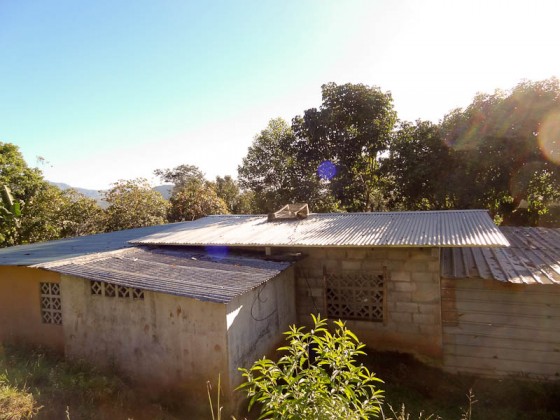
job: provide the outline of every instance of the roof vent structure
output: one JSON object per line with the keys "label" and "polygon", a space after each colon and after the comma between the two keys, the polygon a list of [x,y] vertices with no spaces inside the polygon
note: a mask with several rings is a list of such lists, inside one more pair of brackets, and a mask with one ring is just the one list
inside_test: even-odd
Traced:
{"label": "roof vent structure", "polygon": [[279,210],[273,213],[268,213],[268,221],[282,220],[287,219],[291,220],[298,219],[305,219],[309,214],[309,209],[308,204],[304,203],[297,203],[293,204],[288,204],[284,206]]}

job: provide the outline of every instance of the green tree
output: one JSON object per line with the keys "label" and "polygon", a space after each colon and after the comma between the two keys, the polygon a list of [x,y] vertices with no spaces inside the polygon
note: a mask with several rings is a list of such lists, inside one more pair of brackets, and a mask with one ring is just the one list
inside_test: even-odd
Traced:
{"label": "green tree", "polygon": [[534,172],[528,184],[526,193],[528,206],[527,208],[529,223],[534,226],[539,225],[541,218],[550,214],[551,206],[560,199],[560,183],[558,179],[558,175],[548,170],[543,170]]}
{"label": "green tree", "polygon": [[88,198],[72,189],[62,191],[58,187],[45,183],[29,201],[26,205],[26,215],[21,220],[19,231],[20,240],[24,243],[30,243],[69,237],[81,236],[103,232],[105,219],[103,211],[93,199]]}
{"label": "green tree", "polygon": [[14,199],[26,203],[29,197],[33,196],[45,183],[43,176],[40,170],[36,168],[30,168],[23,158],[19,149],[16,145],[9,143],[4,143],[0,142],[0,184],[9,186],[13,195]]}
{"label": "green tree", "polygon": [[[493,94],[479,94],[465,110],[455,110],[445,117],[441,125],[443,136],[447,145],[451,148],[455,163],[449,177],[441,182],[447,182],[453,193],[453,205],[458,208],[488,208],[496,218],[507,220],[523,200],[528,201],[529,186],[534,174],[546,172],[551,174],[548,179],[558,187],[557,181],[560,168],[554,139],[546,136],[546,128],[556,115],[560,115],[560,86],[557,78],[534,82],[522,82],[510,91],[497,91]],[[530,219],[538,218],[539,209],[531,208],[528,214]]]}
{"label": "green tree", "polygon": [[223,177],[217,176],[216,178],[215,187],[218,197],[222,199],[225,203],[229,212],[235,214],[252,214],[259,211],[257,210],[255,202],[255,195],[253,191],[248,190],[242,191],[238,182],[230,176],[227,175]]}
{"label": "green tree", "polygon": [[[334,83],[329,83],[322,86],[322,106],[318,109],[309,109],[293,120],[292,127],[297,139],[295,143],[296,158],[308,176],[322,177],[325,181],[323,185],[329,190],[334,202],[340,202],[342,209],[349,211],[367,211],[378,210],[384,207],[384,203],[379,202],[382,196],[379,163],[380,154],[387,149],[391,132],[396,122],[396,114],[390,93],[382,92],[378,87],[371,87],[361,84],[350,84],[338,85]],[[327,167],[327,174],[321,174],[325,164],[335,166]]]}
{"label": "green tree", "polygon": [[256,212],[261,213],[267,213],[275,211],[283,205],[291,201],[297,201],[293,195],[294,173],[294,161],[291,149],[294,139],[293,133],[288,123],[280,118],[269,120],[268,126],[257,135],[238,169],[238,178],[241,187],[254,193]]}
{"label": "green tree", "polygon": [[106,211],[106,232],[114,231],[147,226],[162,224],[167,221],[166,217],[169,206],[169,202],[165,200],[159,192],[153,190],[148,183],[146,179],[139,178],[132,180],[120,180],[104,193],[104,199],[108,204]]}
{"label": "green tree", "polygon": [[0,215],[1,226],[5,227],[5,233],[0,235],[0,240],[2,240],[9,235],[12,231],[21,226],[20,222],[21,212],[21,203],[15,200],[14,199],[10,188],[6,185],[0,185],[1,190]]}
{"label": "green tree", "polygon": [[191,165],[180,165],[171,169],[159,169],[153,172],[157,175],[165,182],[170,182],[174,184],[170,201],[170,206],[168,217],[171,222],[194,220],[201,217],[214,214],[224,214],[229,213],[227,204],[218,195],[216,189],[216,185],[206,180],[204,174],[198,167]]}
{"label": "green tree", "polygon": [[18,233],[21,243],[31,243],[58,239],[61,238],[62,223],[61,218],[61,213],[68,203],[64,198],[62,191],[57,187],[49,184],[45,182],[25,204],[20,228]]}
{"label": "green tree", "polygon": [[235,214],[256,214],[260,212],[256,204],[255,193],[249,190],[245,190],[247,191],[242,191],[238,197],[237,203],[236,205]]}
{"label": "green tree", "polygon": [[[44,180],[41,171],[36,168],[29,168],[16,145],[5,143],[0,143],[0,181],[5,189],[3,194],[4,210],[0,216],[0,246],[6,246],[36,242],[95,233],[102,231],[103,227],[102,211],[94,201],[72,190],[63,191]],[[10,210],[5,207],[8,202],[13,202],[12,206],[19,207],[19,211]]]}
{"label": "green tree", "polygon": [[254,195],[253,211],[257,213],[269,213],[277,210],[287,203],[302,202],[309,203],[313,211],[328,211],[336,209],[336,204],[325,187],[325,183],[320,179],[314,171],[309,172],[306,162],[297,160],[295,146],[297,141],[291,128],[284,119],[279,118],[269,121],[268,126],[257,135],[238,169],[239,184],[246,191],[251,191]]}
{"label": "green tree", "polygon": [[226,203],[218,196],[213,186],[207,182],[200,183],[192,182],[184,185],[179,189],[174,189],[174,192],[170,199],[171,206],[168,215],[170,222],[185,221],[191,221],[208,215],[217,214],[228,214],[228,209]]}
{"label": "green tree", "polygon": [[452,205],[450,201],[450,191],[446,183],[450,175],[450,169],[454,168],[453,157],[450,150],[444,142],[441,136],[439,127],[435,124],[419,120],[414,124],[407,122],[401,122],[398,129],[394,133],[389,149],[389,154],[387,158],[382,160],[382,173],[386,181],[391,179],[392,185],[390,189],[392,193],[391,202],[392,207],[407,210],[420,210],[445,209]]}
{"label": "green tree", "polygon": [[171,183],[174,185],[174,189],[178,190],[182,189],[185,185],[195,183],[202,183],[206,182],[204,173],[197,167],[193,165],[180,165],[171,169],[156,169],[154,172],[155,175],[160,177],[162,181]]}
{"label": "green tree", "polygon": [[326,320],[313,317],[315,325],[310,332],[306,332],[303,327],[297,328],[293,325],[286,334],[289,345],[277,349],[285,353],[277,362],[264,358],[255,362],[250,369],[240,369],[247,381],[238,388],[245,390],[250,398],[249,410],[256,402],[262,406],[260,418],[283,419],[368,419],[379,415],[382,396],[382,391],[376,387],[382,381],[362,365],[357,365],[356,357],[365,354],[362,350],[364,346],[342,321],[334,321],[335,330],[332,334],[327,328]]}
{"label": "green tree", "polygon": [[[93,214],[85,212],[81,201],[76,201],[77,197],[71,198],[68,193],[63,192],[43,179],[40,169],[28,167],[17,146],[7,143],[0,143],[0,184],[10,190],[9,196],[4,197],[4,201],[12,201],[13,205],[19,208],[18,216],[14,217],[13,210],[0,216],[0,246],[7,246],[56,239],[77,233],[66,228],[69,224],[78,225],[90,225],[95,222],[87,219]],[[96,232],[98,228],[82,230],[83,234]],[[71,207],[82,207],[70,217]]]}
{"label": "green tree", "polygon": [[237,182],[231,176],[227,175],[223,177],[217,176],[215,183],[215,189],[218,197],[224,201],[227,207],[228,213],[241,214],[247,214],[252,213],[252,195],[242,192]]}
{"label": "green tree", "polygon": [[105,213],[94,199],[87,197],[73,189],[67,189],[61,192],[65,205],[61,207],[60,216],[60,228],[61,226],[60,236],[64,238],[89,235],[99,233],[105,231]]}

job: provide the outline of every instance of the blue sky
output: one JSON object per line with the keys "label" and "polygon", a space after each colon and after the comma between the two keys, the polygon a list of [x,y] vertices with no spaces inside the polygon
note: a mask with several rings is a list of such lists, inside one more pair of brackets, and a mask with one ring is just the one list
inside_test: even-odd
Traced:
{"label": "blue sky", "polygon": [[510,88],[523,79],[537,80],[560,75],[560,32],[557,28],[560,5],[553,1],[373,1],[286,0],[280,1],[103,1],[83,2],[60,0],[22,1],[0,0],[0,141],[18,144],[29,164],[35,166],[39,155],[47,161],[40,165],[47,179],[87,188],[105,188],[118,179],[145,177],[157,185],[152,170],[184,164],[197,164],[210,178],[235,172],[255,136],[273,118],[280,116],[288,120],[306,109],[320,105],[320,86],[330,81],[364,83],[392,92],[398,116],[405,120],[426,119],[437,121],[453,108],[467,106],[476,93]]}

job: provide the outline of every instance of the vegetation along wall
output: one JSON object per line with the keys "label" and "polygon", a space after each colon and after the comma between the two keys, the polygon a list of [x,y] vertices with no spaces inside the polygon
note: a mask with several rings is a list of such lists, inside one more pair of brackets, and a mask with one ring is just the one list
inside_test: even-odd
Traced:
{"label": "vegetation along wall", "polygon": [[63,325],[65,321],[62,315],[61,305],[62,301],[60,293],[59,274],[42,270],[24,267],[5,267],[0,267],[0,343],[18,343],[45,347],[62,353],[64,349]]}
{"label": "vegetation along wall", "polygon": [[368,347],[380,350],[392,350],[411,353],[433,359],[440,359],[442,354],[439,248],[303,248],[295,250],[308,256],[296,264],[296,301],[298,322],[310,325],[310,313],[319,313],[324,317],[347,320],[347,324]]}
{"label": "vegetation along wall", "polygon": [[482,279],[442,279],[442,302],[444,365],[447,370],[454,372],[468,372],[481,375],[498,377],[512,375],[542,379],[560,379],[560,287],[556,285],[522,285]]}

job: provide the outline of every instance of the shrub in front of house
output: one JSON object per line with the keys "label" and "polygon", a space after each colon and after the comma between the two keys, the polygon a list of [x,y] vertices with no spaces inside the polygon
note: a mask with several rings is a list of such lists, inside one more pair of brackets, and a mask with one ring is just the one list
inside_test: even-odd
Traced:
{"label": "shrub in front of house", "polygon": [[238,389],[244,390],[250,399],[249,410],[256,404],[261,406],[261,414],[259,418],[282,419],[296,418],[305,419],[331,419],[335,418],[354,419],[362,419],[378,417],[381,411],[382,391],[377,387],[382,381],[355,359],[364,354],[363,350],[364,346],[342,321],[334,321],[334,332],[329,331],[326,320],[313,316],[314,326],[309,332],[303,327],[292,326],[286,333],[288,345],[277,349],[284,353],[277,362],[264,358],[257,361],[249,369],[239,368],[246,380]]}

